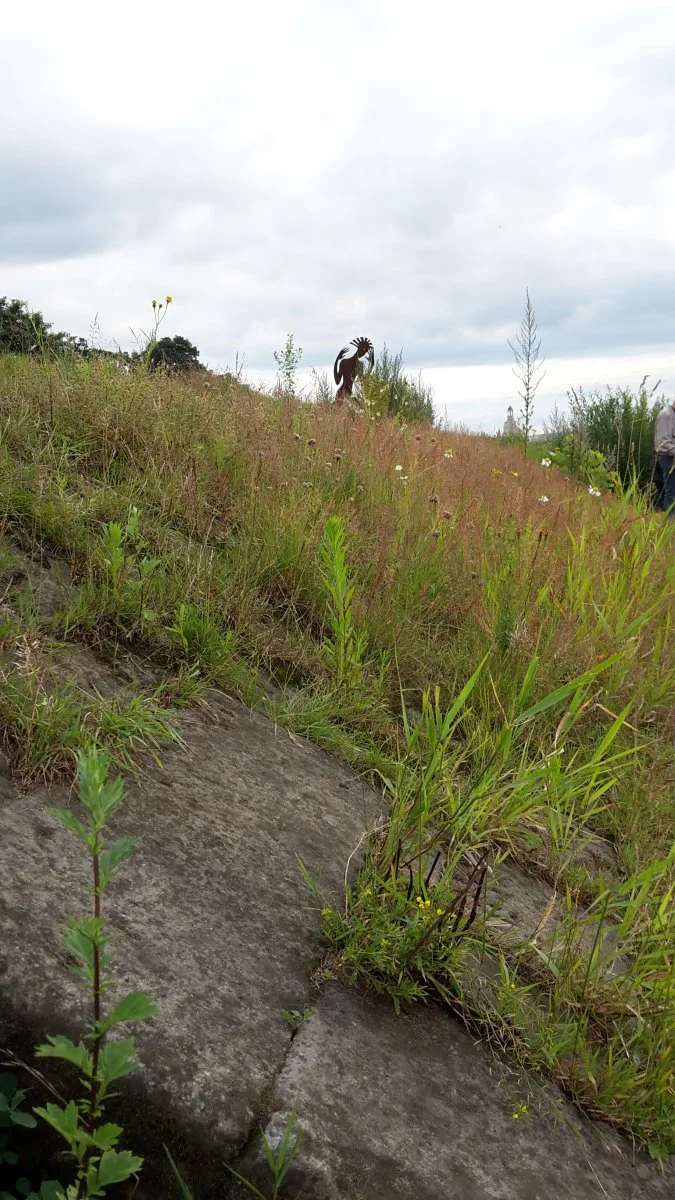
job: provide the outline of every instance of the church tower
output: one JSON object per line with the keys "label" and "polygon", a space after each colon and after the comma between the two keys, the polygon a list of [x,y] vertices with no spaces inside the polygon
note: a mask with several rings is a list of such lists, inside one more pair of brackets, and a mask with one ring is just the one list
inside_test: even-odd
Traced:
{"label": "church tower", "polygon": [[513,408],[510,404],[507,411],[507,417],[503,429],[504,436],[514,436],[520,433],[520,429],[514,417]]}

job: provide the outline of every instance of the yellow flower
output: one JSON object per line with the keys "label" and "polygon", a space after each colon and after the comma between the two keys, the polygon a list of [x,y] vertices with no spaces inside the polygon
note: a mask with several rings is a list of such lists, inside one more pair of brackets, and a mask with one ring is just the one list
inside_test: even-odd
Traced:
{"label": "yellow flower", "polygon": [[515,471],[512,471],[511,473],[513,477],[518,478],[519,478],[519,472]]}
{"label": "yellow flower", "polygon": [[501,476],[502,475],[502,471],[498,469],[494,468],[491,471],[493,478],[497,478]]}
{"label": "yellow flower", "polygon": [[443,914],[443,910],[441,908],[437,908],[436,911],[436,915],[440,915],[439,916]]}
{"label": "yellow flower", "polygon": [[430,899],[427,898],[424,902],[426,908],[430,907],[431,903]]}
{"label": "yellow flower", "polygon": [[173,298],[172,297],[171,295],[167,295],[165,298],[166,302],[166,304],[170,304],[171,303]]}

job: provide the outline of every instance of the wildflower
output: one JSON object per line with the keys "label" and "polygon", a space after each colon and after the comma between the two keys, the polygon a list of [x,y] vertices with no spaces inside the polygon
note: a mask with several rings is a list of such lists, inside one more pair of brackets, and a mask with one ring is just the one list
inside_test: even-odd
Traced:
{"label": "wildflower", "polygon": [[494,468],[491,471],[492,476],[496,479],[502,475],[502,471],[498,469]]}
{"label": "wildflower", "polygon": [[440,908],[436,908],[436,915],[440,916],[443,915],[443,910]]}
{"label": "wildflower", "polygon": [[173,299],[171,295],[167,295],[165,298],[166,302],[167,305],[171,303],[172,303],[172,299]]}
{"label": "wildflower", "polygon": [[552,460],[548,457],[546,457],[541,460],[541,464],[542,466],[547,468],[551,466],[551,464]]}
{"label": "wildflower", "polygon": [[519,478],[519,472],[515,471],[511,471],[512,476],[515,478]]}
{"label": "wildflower", "polygon": [[153,309],[157,307],[157,302],[154,298],[151,303],[152,303],[152,305]]}
{"label": "wildflower", "polygon": [[332,915],[332,909],[330,908],[322,908],[321,913],[322,917],[326,918]]}
{"label": "wildflower", "polygon": [[402,472],[403,468],[402,465],[396,465],[394,469],[396,473],[397,472]]}
{"label": "wildflower", "polygon": [[447,449],[444,453],[444,458],[447,459],[451,459],[455,456],[454,455],[453,451]]}
{"label": "wildflower", "polygon": [[523,1116],[528,1112],[528,1105],[524,1105],[520,1104],[517,1109],[512,1115],[514,1119],[518,1119]]}
{"label": "wildflower", "polygon": [[540,495],[542,496],[538,497],[538,501],[542,503],[548,503],[550,498],[545,495]]}
{"label": "wildflower", "polygon": [[588,488],[588,494],[597,497],[601,497],[601,492],[591,484]]}
{"label": "wildflower", "polygon": [[372,894],[372,890],[369,888],[365,890],[364,895],[368,896]]}
{"label": "wildflower", "polygon": [[398,477],[402,483],[407,483],[409,477],[406,475],[402,475]]}
{"label": "wildflower", "polygon": [[424,902],[425,907],[428,908],[430,907],[431,903],[430,899],[426,898]]}
{"label": "wildflower", "polygon": [[381,946],[387,946],[389,943],[389,939],[383,938],[381,940]]}

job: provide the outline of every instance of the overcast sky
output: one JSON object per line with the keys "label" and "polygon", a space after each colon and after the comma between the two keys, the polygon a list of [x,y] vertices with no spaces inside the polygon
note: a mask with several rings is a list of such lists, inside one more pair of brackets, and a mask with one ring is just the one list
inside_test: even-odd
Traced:
{"label": "overcast sky", "polygon": [[439,413],[491,429],[515,392],[506,340],[515,335],[528,285],[550,367],[541,389],[540,415],[571,385],[624,381],[635,385],[646,371],[675,391],[675,4],[670,0],[569,0],[564,4],[376,0],[153,3],[118,0],[112,5],[33,2],[3,7],[0,67],[0,293],[24,299],[58,327],[86,337],[97,312],[101,343],[131,346],[130,326],[147,328],[151,298],[175,297],[163,331],[189,336],[209,365],[225,367],[243,354],[252,380],[274,369],[273,352],[292,330],[307,366],[328,366],[341,346],[359,333],[403,351],[411,370],[422,369],[435,387]]}

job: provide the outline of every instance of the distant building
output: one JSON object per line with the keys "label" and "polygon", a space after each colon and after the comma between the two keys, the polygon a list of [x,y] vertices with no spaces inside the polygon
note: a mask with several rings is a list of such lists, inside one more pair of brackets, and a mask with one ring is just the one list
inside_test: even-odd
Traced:
{"label": "distant building", "polygon": [[507,411],[507,417],[503,427],[503,436],[514,436],[520,434],[520,428],[514,417],[513,408],[510,404]]}

